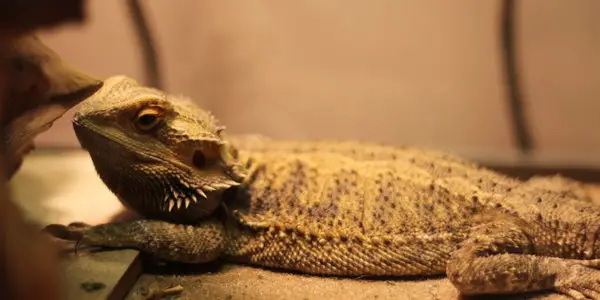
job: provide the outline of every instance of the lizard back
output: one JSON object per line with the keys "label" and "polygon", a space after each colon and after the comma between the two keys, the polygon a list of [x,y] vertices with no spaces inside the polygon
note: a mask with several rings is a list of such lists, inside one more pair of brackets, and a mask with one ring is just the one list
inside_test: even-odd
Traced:
{"label": "lizard back", "polygon": [[[248,176],[231,199],[226,199],[226,204],[236,222],[230,228],[234,241],[227,253],[232,259],[256,264],[328,274],[339,274],[341,269],[349,274],[396,275],[404,273],[411,275],[443,273],[449,256],[467,236],[472,224],[472,217],[486,207],[485,191],[511,186],[517,182],[499,175],[495,178],[489,176],[493,173],[485,169],[479,169],[461,161],[441,160],[449,165],[429,164],[427,159],[440,159],[436,157],[423,157],[423,152],[389,148],[387,155],[377,154],[364,156],[364,152],[348,152],[344,144],[335,145],[328,151],[318,148],[293,151],[292,145],[283,143],[270,149],[240,151],[240,159],[249,169]],[[453,177],[447,175],[453,171],[480,174],[469,178],[479,183],[483,190],[477,188],[463,176]],[[342,266],[347,256],[356,256],[355,266]],[[464,179],[460,181],[446,180],[449,178]],[[339,258],[340,266],[334,263]]]}

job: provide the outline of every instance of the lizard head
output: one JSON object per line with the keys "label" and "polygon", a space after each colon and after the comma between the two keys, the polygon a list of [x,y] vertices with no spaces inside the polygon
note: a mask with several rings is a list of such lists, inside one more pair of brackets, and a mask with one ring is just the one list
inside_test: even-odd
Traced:
{"label": "lizard head", "polygon": [[171,96],[159,90],[139,85],[135,80],[124,76],[114,76],[105,80],[103,88],[81,104],[73,119],[74,128],[81,146],[89,152],[97,172],[107,187],[128,207],[143,215],[174,221],[194,221],[209,214],[218,206],[223,192],[233,186],[238,186],[245,176],[243,167],[238,163],[236,151],[221,136],[223,129],[209,112],[202,110],[187,98]]}

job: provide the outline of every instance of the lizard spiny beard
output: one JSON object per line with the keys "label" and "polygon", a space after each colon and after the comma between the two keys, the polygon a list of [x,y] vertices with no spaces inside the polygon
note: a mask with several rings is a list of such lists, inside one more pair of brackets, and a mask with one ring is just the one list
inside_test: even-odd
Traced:
{"label": "lizard spiny beard", "polygon": [[[161,183],[162,191],[160,194],[164,195],[163,201],[154,201],[148,205],[155,206],[157,210],[168,213],[176,213],[182,210],[186,210],[195,207],[198,203],[208,214],[213,211],[215,207],[207,206],[207,201],[210,203],[216,195],[220,199],[221,192],[240,184],[222,175],[214,175],[201,179],[184,175],[178,172],[168,172],[162,171],[157,174],[155,181]],[[145,174],[151,174],[152,170],[152,165],[147,166],[143,165],[138,168],[147,170],[139,170]]]}
{"label": "lizard spiny beard", "polygon": [[114,193],[125,206],[146,217],[164,220],[176,223],[193,223],[210,214],[217,208],[221,201],[222,193],[229,188],[240,184],[228,178],[224,175],[214,175],[207,178],[197,178],[174,168],[169,168],[159,164],[148,164],[120,165],[102,160],[101,155],[91,155],[98,174],[107,187]]}

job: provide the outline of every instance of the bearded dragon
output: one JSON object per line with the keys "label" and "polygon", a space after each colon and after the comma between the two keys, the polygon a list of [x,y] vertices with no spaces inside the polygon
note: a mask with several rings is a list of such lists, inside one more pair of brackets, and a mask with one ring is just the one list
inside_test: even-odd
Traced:
{"label": "bearded dragon", "polygon": [[89,245],[112,248],[134,248],[163,260],[187,263],[205,263],[219,258],[234,262],[317,275],[350,276],[372,276],[445,275],[463,295],[504,294],[544,290],[558,291],[574,298],[600,298],[600,209],[566,180],[554,180],[562,184],[551,186],[546,179],[519,180],[505,176],[453,155],[414,147],[396,147],[365,142],[323,141],[279,141],[266,138],[228,135],[213,115],[197,106],[190,99],[143,86],[124,76],[115,76],[105,80],[103,88],[81,104],[73,119],[74,129],[82,147],[88,151],[100,178],[124,205],[145,217],[139,220],[91,226],[81,223],[47,225],[46,231],[56,237]]}

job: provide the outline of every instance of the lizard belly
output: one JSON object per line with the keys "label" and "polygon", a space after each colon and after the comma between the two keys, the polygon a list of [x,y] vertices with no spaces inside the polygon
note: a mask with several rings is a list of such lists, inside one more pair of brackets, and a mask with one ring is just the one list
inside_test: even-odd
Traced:
{"label": "lizard belly", "polygon": [[459,243],[466,238],[467,233],[445,233],[398,236],[374,237],[356,236],[347,238],[331,235],[319,236],[315,234],[299,234],[291,230],[281,230],[265,229],[260,230],[246,229],[230,231],[232,238],[225,253],[225,258],[230,261],[318,275],[349,276],[402,276],[425,275],[440,275],[445,274],[447,262]]}

